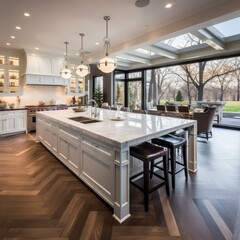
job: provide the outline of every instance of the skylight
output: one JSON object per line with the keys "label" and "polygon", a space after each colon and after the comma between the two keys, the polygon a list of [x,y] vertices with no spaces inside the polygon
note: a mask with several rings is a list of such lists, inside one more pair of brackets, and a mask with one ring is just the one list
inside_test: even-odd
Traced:
{"label": "skylight", "polygon": [[189,47],[199,45],[204,43],[201,40],[190,33],[187,33],[173,38],[162,41],[162,43],[166,44],[178,49],[181,49]]}
{"label": "skylight", "polygon": [[240,17],[230,20],[214,25],[212,26],[214,27],[225,37],[229,37],[240,34],[240,27],[239,29],[240,23]]}
{"label": "skylight", "polygon": [[140,53],[141,53],[145,55],[152,56],[156,55],[156,53],[150,51],[140,48],[133,50]]}

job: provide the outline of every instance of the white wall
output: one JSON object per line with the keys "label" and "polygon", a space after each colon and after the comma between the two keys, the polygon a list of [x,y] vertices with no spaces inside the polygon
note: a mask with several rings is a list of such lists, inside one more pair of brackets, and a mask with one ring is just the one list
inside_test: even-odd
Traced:
{"label": "white wall", "polygon": [[[21,102],[21,106],[30,105],[38,105],[39,101],[43,101],[46,105],[48,105],[50,100],[52,100],[52,99],[56,101],[56,104],[70,104],[71,97],[66,95],[65,94],[65,87],[61,86],[40,86],[28,85],[24,85],[23,90],[23,94],[24,95],[20,96]],[[17,104],[17,97],[15,96],[9,96],[7,97],[0,97],[0,99],[5,100],[8,104],[13,103]]]}

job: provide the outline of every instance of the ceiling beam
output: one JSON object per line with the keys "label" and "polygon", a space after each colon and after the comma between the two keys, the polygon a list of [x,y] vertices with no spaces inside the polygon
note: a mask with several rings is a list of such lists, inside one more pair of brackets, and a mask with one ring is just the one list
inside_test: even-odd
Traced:
{"label": "ceiling beam", "polygon": [[[203,28],[208,27],[216,23],[224,20],[228,20],[231,16],[232,19],[234,16],[238,17],[240,12],[240,0],[229,0],[221,2],[217,5],[212,6],[209,8],[204,10],[197,13],[193,13],[179,20],[174,21],[166,25],[159,26],[159,28],[155,28],[151,31],[143,33],[125,40],[124,42],[120,42],[116,44],[112,43],[111,47],[111,51],[112,55],[118,55],[125,52],[130,51],[148,44],[153,44],[156,42],[168,39],[185,33],[190,32],[194,29],[199,29]],[[102,57],[102,50],[88,56],[88,61],[91,62]]]}
{"label": "ceiling beam", "polygon": [[137,56],[131,55],[133,54],[123,53],[125,54],[121,54],[116,56],[118,60],[119,59],[124,59],[135,62],[143,63],[149,65],[151,65],[151,61],[147,59]]}
{"label": "ceiling beam", "polygon": [[216,50],[225,50],[225,46],[223,42],[222,42],[215,36],[209,31],[208,30],[204,28],[205,29],[200,29],[196,31],[190,32],[194,35],[210,46]]}
{"label": "ceiling beam", "polygon": [[128,67],[128,69],[131,65],[128,63],[117,60],[117,66]]}
{"label": "ceiling beam", "polygon": [[148,45],[150,46],[145,46],[142,48],[153,52],[159,55],[172,59],[177,59],[178,57],[178,55],[168,50],[162,48],[156,47],[158,46]]}

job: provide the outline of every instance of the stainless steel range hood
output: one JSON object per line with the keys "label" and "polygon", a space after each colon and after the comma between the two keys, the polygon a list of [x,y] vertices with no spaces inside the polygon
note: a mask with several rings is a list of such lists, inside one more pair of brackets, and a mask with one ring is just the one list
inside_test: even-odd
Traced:
{"label": "stainless steel range hood", "polygon": [[26,58],[25,59],[25,67],[26,65],[25,71],[23,75],[23,77],[25,84],[40,85],[56,85],[61,86],[61,85],[65,86],[69,84],[69,80],[63,79],[60,75],[60,70],[62,67],[64,59],[63,57],[55,56],[48,53],[46,53],[25,49],[24,48]]}

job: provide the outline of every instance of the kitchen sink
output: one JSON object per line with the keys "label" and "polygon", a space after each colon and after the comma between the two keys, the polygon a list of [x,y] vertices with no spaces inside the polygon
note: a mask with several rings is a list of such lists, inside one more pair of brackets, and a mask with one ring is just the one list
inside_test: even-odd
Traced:
{"label": "kitchen sink", "polygon": [[94,119],[80,116],[81,117],[76,117],[70,118],[68,119],[75,121],[85,124],[96,123],[97,122],[101,122],[101,120]]}

